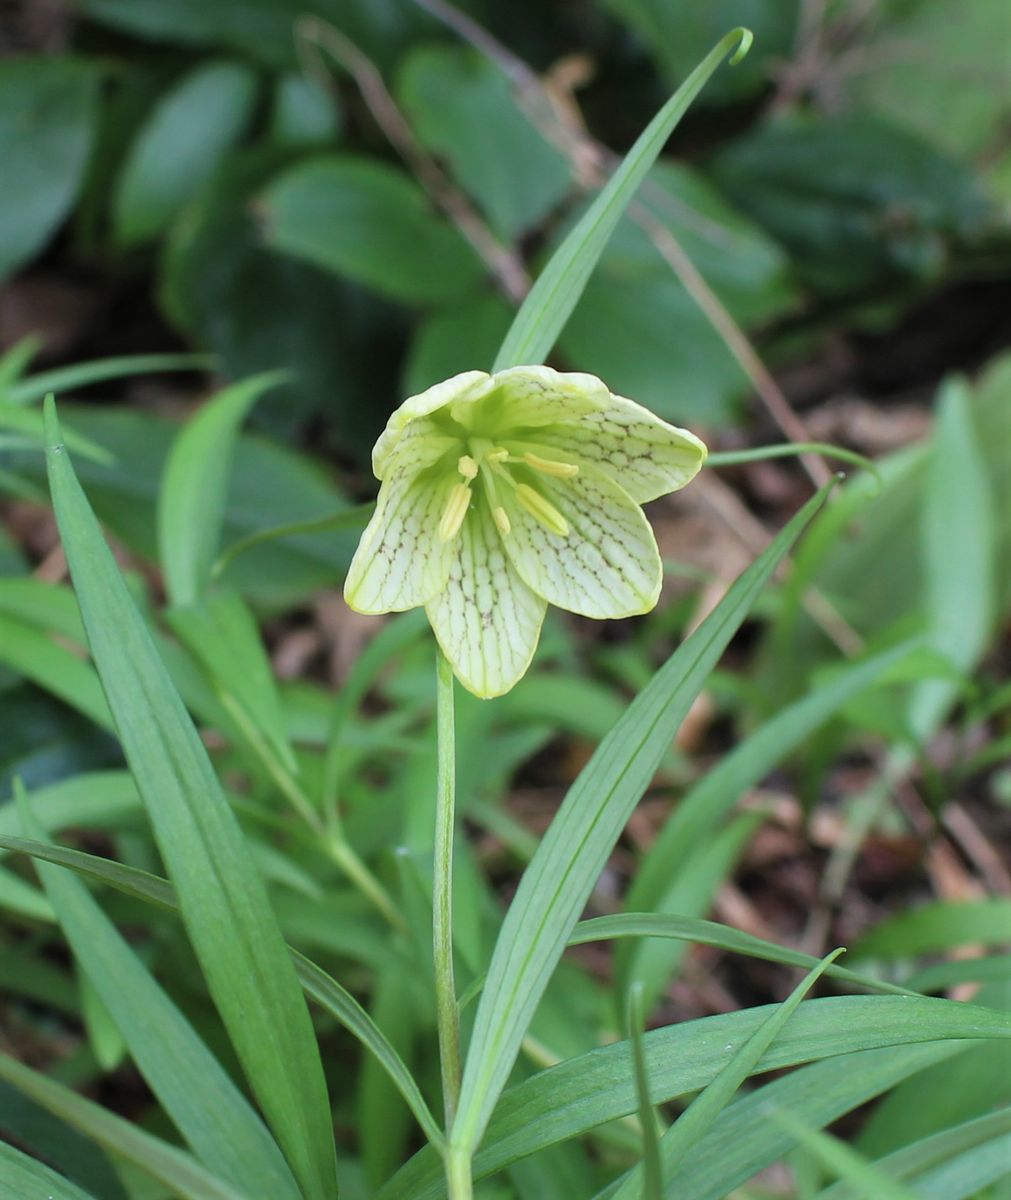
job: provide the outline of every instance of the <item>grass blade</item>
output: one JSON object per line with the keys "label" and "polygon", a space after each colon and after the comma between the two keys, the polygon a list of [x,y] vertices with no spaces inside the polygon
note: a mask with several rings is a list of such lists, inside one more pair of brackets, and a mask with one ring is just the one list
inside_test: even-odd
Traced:
{"label": "grass blade", "polygon": [[[887,1047],[968,1039],[1011,1039],[1011,1015],[990,1008],[925,997],[858,996],[814,999],[802,1005],[755,1067],[756,1074],[814,1061]],[[548,1069],[511,1088],[500,1101],[473,1163],[475,1178],[487,1176],[520,1158],[636,1111],[637,1101],[626,1042],[605,1045]],[[751,1037],[778,1006],[765,1006],[652,1030],[644,1036],[652,1103],[659,1104],[705,1087],[733,1056],[726,1048]],[[437,1156],[426,1149],[415,1156],[380,1192],[378,1200],[435,1200],[444,1195],[443,1165]]]}
{"label": "grass blade", "polygon": [[626,1003],[629,1023],[629,1040],[632,1052],[632,1063],[637,1095],[639,1120],[642,1128],[643,1152],[641,1168],[629,1173],[618,1195],[624,1192],[628,1197],[639,1196],[643,1200],[662,1200],[663,1179],[656,1114],[650,1102],[650,1092],[643,1037],[645,1026],[645,1017],[643,1009],[643,985],[635,982],[630,989]]}
{"label": "grass blade", "polygon": [[61,393],[108,380],[140,374],[176,371],[203,371],[215,369],[216,361],[213,356],[204,354],[153,354],[108,358],[59,368],[39,373],[12,385],[5,390],[3,398],[10,403],[22,405],[43,399],[50,392]]}
{"label": "grass blade", "polygon": [[813,497],[730,589],[717,608],[654,676],[606,737],[571,789],[524,875],[502,927],[479,1006],[464,1071],[459,1110],[451,1141],[471,1150],[476,1147],[511,1070],[527,1027],[582,909],[634,807],[640,799],[683,718],[773,571],[823,502],[832,484]]}
{"label": "grass blade", "polygon": [[59,1083],[0,1052],[0,1078],[34,1101],[43,1108],[106,1149],[127,1160],[166,1186],[171,1195],[182,1200],[249,1200],[249,1198],[209,1172],[186,1153],[160,1140]]}
{"label": "grass blade", "polygon": [[[772,1044],[807,994],[827,968],[842,951],[838,949],[820,962],[749,1038],[681,1115],[661,1142],[662,1169],[665,1180],[665,1194],[672,1198],[679,1194],[678,1172],[681,1164],[727,1106],[741,1085],[754,1071],[759,1060]],[[634,1171],[615,1195],[615,1200],[631,1200],[636,1176]]]}
{"label": "grass blade", "polygon": [[[123,1038],[139,1070],[198,1159],[241,1191],[253,1196],[262,1191],[279,1200],[299,1200],[301,1194],[288,1167],[261,1120],[183,1016],[102,911],[85,886],[72,873],[40,860],[35,864],[69,946]],[[20,808],[26,831],[38,838],[42,832],[26,801]]]}
{"label": "grass blade", "polygon": [[[818,966],[819,960],[813,956],[775,944],[713,921],[651,913],[620,913],[581,921],[575,927],[568,941],[569,946],[600,940],[646,937],[681,940],[715,947],[752,957],[810,970]],[[829,963],[826,974],[857,986],[885,993],[909,995],[911,990]]]}
{"label": "grass blade", "polygon": [[91,665],[35,627],[17,618],[0,614],[0,661],[65,702],[104,729],[113,730],[113,721],[97,675]]}
{"label": "grass blade", "polygon": [[265,888],[200,740],[135,607],[59,439],[55,405],[47,400],[48,461],[54,508],[92,652],[129,766],[146,807],[161,854],[176,887],[187,932],[218,1008],[257,1100],[309,1200],[331,1200],[337,1190],[334,1145],[326,1087],[311,1022]]}
{"label": "grass blade", "polygon": [[734,51],[730,64],[740,61],[751,45],[751,32],[738,27],[723,37],[651,121],[593,204],[560,245],[526,297],[503,342],[493,366],[494,372],[513,366],[543,362],[571,314],[611,234],[675,127],[706,82],[727,55]]}
{"label": "grass blade", "polygon": [[201,598],[209,585],[223,527],[231,461],[236,436],[252,405],[267,391],[281,383],[285,377],[281,372],[264,373],[225,389],[204,406],[179,433],[166,459],[158,505],[158,531],[159,555],[171,604],[177,606],[192,604]]}
{"label": "grass blade", "polygon": [[[355,998],[312,960],[289,947],[297,976],[304,991],[342,1024],[384,1068],[408,1105],[431,1143],[440,1147],[445,1139],[410,1072],[397,1052]],[[76,850],[31,839],[0,835],[0,849],[20,853],[63,867],[136,898],[174,913],[179,913],[179,904],[171,884],[166,880],[144,871]]]}

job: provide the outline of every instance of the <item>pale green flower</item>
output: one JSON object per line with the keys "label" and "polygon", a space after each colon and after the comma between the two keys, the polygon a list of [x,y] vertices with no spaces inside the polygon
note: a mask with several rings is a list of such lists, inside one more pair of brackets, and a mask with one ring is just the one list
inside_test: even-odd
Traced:
{"label": "pale green flower", "polygon": [[617,618],[646,613],[656,605],[663,571],[653,532],[639,505],[688,484],[706,459],[706,446],[692,434],[669,425],[630,400],[615,396],[596,377],[531,365],[490,374],[466,371],[405,401],[393,415],[373,451],[373,472],[382,483],[375,513],[364,533],[346,579],[345,596],[350,607],[367,614],[400,611],[424,604],[435,635],[461,682],[474,694],[488,698],[508,691],[524,674],[535,651],[547,603],[591,618]]}

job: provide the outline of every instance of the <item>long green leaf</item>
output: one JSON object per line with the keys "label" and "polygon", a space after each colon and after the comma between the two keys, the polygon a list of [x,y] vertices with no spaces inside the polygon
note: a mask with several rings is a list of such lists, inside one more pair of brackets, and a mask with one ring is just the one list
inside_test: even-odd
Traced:
{"label": "long green leaf", "polygon": [[191,605],[201,598],[209,585],[222,531],[234,443],[243,420],[257,399],[286,378],[281,372],[267,372],[225,389],[198,412],[176,437],[165,465],[158,504],[158,530],[159,554],[171,603],[175,606]]}
{"label": "long green leaf", "polygon": [[[820,960],[805,953],[787,948],[724,925],[706,920],[649,913],[623,913],[588,919],[577,923],[567,944],[574,945],[600,940],[647,937],[679,940],[717,947],[737,953],[810,970],[818,966]],[[830,963],[825,971],[828,975],[877,992],[908,995],[914,991]]]}
{"label": "long green leaf", "polygon": [[331,1200],[337,1190],[334,1145],[326,1087],[310,1018],[265,888],[200,740],[126,588],[59,438],[55,407],[50,398],[46,406],[50,483],[57,519],[91,649],[128,762],[149,816],[159,848],[178,893],[184,922],[212,994],[252,1089],[309,1200]]}
{"label": "long green leaf", "polygon": [[[355,998],[321,968],[299,952],[289,947],[297,976],[304,991],[342,1024],[380,1063],[402,1095],[430,1142],[438,1146],[444,1141],[442,1133],[411,1074],[396,1051]],[[23,853],[37,859],[64,867],[140,900],[177,913],[180,909],[174,890],[168,881],[142,870],[65,847],[30,839],[0,834],[0,850]]]}
{"label": "long green leaf", "polygon": [[731,65],[739,61],[747,52],[753,38],[749,30],[737,28],[720,40],[647,126],[599,196],[561,244],[532,287],[515,318],[494,362],[494,372],[516,365],[539,363],[546,357],[571,314],[611,234],[677,124],[715,70],[732,50]]}
{"label": "long green leaf", "polygon": [[1011,897],[992,897],[973,901],[936,901],[886,919],[860,939],[852,951],[854,958],[885,957],[909,958],[920,954],[954,948],[968,944],[1004,945],[1011,942]]}
{"label": "long green leaf", "polygon": [[0,1179],[8,1190],[7,1195],[14,1200],[93,1200],[95,1199],[64,1177],[10,1145],[0,1141]]}
{"label": "long green leaf", "polygon": [[213,356],[204,354],[164,354],[128,356],[97,360],[38,373],[10,386],[4,393],[4,399],[13,404],[26,404],[43,399],[49,392],[62,393],[99,382],[139,374],[191,370],[213,370],[217,362]]}
{"label": "long green leaf", "polygon": [[[637,1103],[627,1043],[617,1042],[568,1060],[511,1088],[502,1096],[473,1164],[476,1179],[500,1170],[512,1161],[636,1111]],[[1011,1039],[1011,1015],[991,1009],[927,997],[860,996],[817,999],[802,1005],[754,1069],[757,1074],[815,1060],[877,1048],[956,1039]],[[777,1006],[765,1006],[649,1031],[645,1038],[652,1103],[659,1104],[706,1086],[731,1058],[735,1048],[752,1035]],[[381,1191],[378,1200],[438,1200],[445,1192],[441,1160],[427,1149],[416,1155]]]}
{"label": "long green leaf", "polygon": [[[286,1162],[258,1116],[174,1004],[95,902],[87,888],[72,873],[40,860],[36,867],[70,947],[122,1036],[138,1068],[198,1159],[239,1190],[253,1196],[259,1192],[283,1200],[299,1200],[301,1194]],[[26,802],[21,808],[26,831],[38,839],[43,833]]]}
{"label": "long green leaf", "polygon": [[622,1188],[629,1197],[635,1194],[638,1200],[662,1200],[662,1171],[657,1116],[650,1102],[649,1080],[644,1047],[645,1016],[643,1006],[643,986],[636,982],[630,990],[626,1005],[629,1023],[629,1040],[632,1052],[632,1064],[637,1094],[639,1122],[642,1128],[643,1154],[640,1166],[628,1174]]}
{"label": "long green leaf", "polygon": [[650,781],[683,718],[773,571],[823,502],[832,485],[827,485],[792,519],[755,563],[735,582],[717,608],[653,677],[595,752],[571,789],[526,871],[502,927],[479,1006],[465,1066],[458,1111],[451,1141],[472,1151],[476,1146],[507,1080],[530,1021],[583,907],[628,819]]}
{"label": "long green leaf", "polygon": [[87,1137],[138,1167],[154,1179],[165,1185],[171,1195],[182,1200],[250,1200],[229,1184],[209,1172],[188,1154],[160,1140],[59,1083],[0,1052],[0,1078]]}

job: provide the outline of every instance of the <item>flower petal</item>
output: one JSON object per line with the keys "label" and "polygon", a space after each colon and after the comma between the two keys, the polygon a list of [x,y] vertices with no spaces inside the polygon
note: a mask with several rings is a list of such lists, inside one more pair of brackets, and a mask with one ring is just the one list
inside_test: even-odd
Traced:
{"label": "flower petal", "polygon": [[537,432],[539,442],[557,450],[570,461],[593,462],[616,479],[636,502],[643,503],[684,487],[697,473],[705,461],[707,449],[704,443],[692,433],[669,424],[635,402],[618,396],[612,396],[606,410],[587,413],[579,423],[554,426]]}
{"label": "flower petal", "polygon": [[[483,407],[495,405],[497,410],[492,421],[504,432],[518,427],[543,426],[558,422],[579,421],[587,414],[604,411],[610,399],[608,389],[596,376],[582,373],[563,373],[544,366],[518,366],[492,375]],[[453,405],[453,417],[469,424],[468,411],[472,400],[466,399]]]}
{"label": "flower petal", "polygon": [[463,685],[480,698],[490,698],[510,690],[526,671],[536,647],[546,608],[545,601],[527,586],[512,567],[502,548],[502,542],[485,504],[478,504],[471,510],[454,544],[456,552],[446,587],[426,604],[426,610],[437,639]]}
{"label": "flower petal", "polygon": [[404,432],[411,423],[453,403],[482,393],[491,377],[484,371],[467,371],[459,374],[405,400],[390,417],[386,427],[374,446],[372,458],[374,473],[378,479],[384,479],[391,455],[403,436]]}
{"label": "flower petal", "polygon": [[418,421],[394,449],[386,464],[387,474],[380,489],[376,510],[361,538],[345,580],[344,595],[349,607],[364,613],[399,611],[422,605],[446,584],[453,555],[452,546],[439,540],[439,524],[451,490],[460,478],[453,472],[433,476],[431,468],[454,442]]}
{"label": "flower petal", "polygon": [[662,579],[662,566],[652,529],[638,505],[608,474],[591,464],[570,480],[538,475],[534,485],[569,526],[567,535],[552,532],[516,500],[516,494],[501,488],[498,494],[510,520],[511,532],[502,539],[514,567],[529,586],[553,605],[593,618],[617,618],[649,612],[657,603]]}

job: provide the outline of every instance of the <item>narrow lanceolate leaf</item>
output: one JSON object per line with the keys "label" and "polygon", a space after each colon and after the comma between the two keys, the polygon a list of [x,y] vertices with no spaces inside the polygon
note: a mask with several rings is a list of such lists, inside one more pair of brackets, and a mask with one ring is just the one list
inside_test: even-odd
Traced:
{"label": "narrow lanceolate leaf", "polygon": [[638,1103],[639,1122],[642,1128],[643,1154],[640,1166],[630,1173],[616,1195],[625,1193],[639,1200],[662,1200],[662,1171],[657,1116],[650,1102],[648,1073],[643,1042],[645,1023],[642,985],[636,981],[630,990],[627,1003],[632,1060]]}
{"label": "narrow lanceolate leaf", "polygon": [[[304,992],[344,1026],[375,1057],[400,1092],[430,1142],[438,1146],[444,1141],[443,1136],[413,1077],[393,1046],[354,997],[313,961],[289,947],[297,976]],[[170,882],[145,871],[69,848],[39,841],[0,834],[0,849],[29,855],[35,859],[65,867],[84,877],[109,886],[125,894],[175,913],[179,912],[179,904]]]}
{"label": "narrow lanceolate leaf", "polygon": [[0,661],[58,697],[103,728],[112,729],[112,719],[98,679],[92,666],[36,628],[19,618],[0,614]]}
{"label": "narrow lanceolate leaf", "polygon": [[134,1165],[166,1187],[171,1195],[182,1200],[250,1200],[245,1195],[198,1164],[190,1155],[142,1130],[61,1084],[3,1054],[0,1054],[0,1080],[9,1084],[44,1109],[101,1146]]}
{"label": "narrow lanceolate leaf", "polygon": [[26,404],[43,399],[50,391],[58,394],[108,380],[140,374],[177,371],[201,371],[214,369],[216,362],[214,356],[205,354],[163,354],[127,356],[96,360],[38,373],[10,385],[3,397],[12,404]]}
{"label": "narrow lanceolate leaf", "polygon": [[159,555],[172,605],[188,605],[199,599],[209,584],[223,525],[233,448],[241,424],[257,399],[285,377],[273,371],[228,387],[201,409],[176,438],[165,466],[158,506]]}
{"label": "narrow lanceolate leaf", "polygon": [[8,1190],[7,1194],[17,1200],[95,1200],[90,1195],[62,1176],[8,1144],[0,1142],[0,1180]]}
{"label": "narrow lanceolate leaf", "polygon": [[331,1200],[337,1191],[333,1133],[322,1067],[309,1015],[265,888],[200,740],[126,588],[60,441],[54,403],[47,401],[49,487],[91,650],[128,761],[178,897],[186,928],[211,992],[253,1091],[308,1200]]}
{"label": "narrow lanceolate leaf", "polygon": [[[768,941],[712,921],[650,913],[620,913],[580,921],[570,934],[568,945],[575,945],[600,940],[632,938],[657,938],[678,940],[712,946],[748,956],[808,969],[816,968],[820,962],[815,957]],[[826,974],[860,987],[892,994],[912,994],[916,989],[905,988],[837,966],[833,963],[826,967]]]}
{"label": "narrow lanceolate leaf", "polygon": [[675,127],[717,67],[733,49],[732,64],[740,60],[750,46],[752,34],[740,27],[727,34],[700,63],[642,133],[603,191],[562,243],[536,281],[515,318],[495,361],[493,371],[544,361],[571,314],[611,234]]}
{"label": "narrow lanceolate leaf", "polygon": [[457,1119],[451,1140],[471,1151],[477,1145],[508,1077],[526,1030],[574,926],[624,826],[649,783],[685,714],[773,571],[825,499],[830,484],[809,501],[755,563],[733,585],[718,607],[655,675],[598,748],[569,793],[523,877],[500,933],[476,1018],[464,1072]]}
{"label": "narrow lanceolate leaf", "polygon": [[[680,1166],[727,1106],[742,1083],[753,1073],[758,1062],[772,1044],[807,993],[841,951],[835,951],[816,966],[758,1028],[681,1115],[661,1142],[660,1149],[665,1195],[673,1198],[677,1193],[677,1177]],[[614,1200],[632,1200],[637,1190],[637,1172],[633,1170],[615,1195]]]}
{"label": "narrow lanceolate leaf", "polygon": [[[262,1193],[283,1200],[299,1200],[301,1194],[282,1155],[258,1116],[176,1007],[102,911],[85,886],[69,872],[40,860],[36,866],[64,933],[78,961],[123,1038],[142,1075],[197,1157],[210,1169],[250,1196]],[[37,837],[44,836],[26,801],[21,810],[27,832]]]}
{"label": "narrow lanceolate leaf", "polygon": [[[968,1004],[923,997],[861,996],[818,999],[802,1004],[754,1068],[756,1074],[866,1050],[968,1039],[1011,1039],[1011,1017],[1007,1013]],[[620,1041],[567,1060],[511,1088],[501,1098],[473,1164],[475,1179],[492,1174],[516,1160],[636,1111],[637,1103],[628,1044]],[[660,1104],[705,1087],[731,1059],[735,1051],[776,1011],[776,1006],[765,1006],[652,1030],[644,1036],[651,1103]],[[376,1200],[437,1200],[444,1195],[443,1163],[436,1153],[421,1151],[384,1186]]]}

